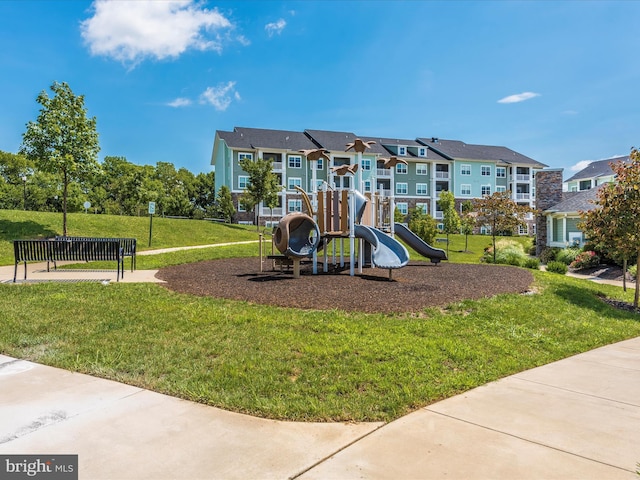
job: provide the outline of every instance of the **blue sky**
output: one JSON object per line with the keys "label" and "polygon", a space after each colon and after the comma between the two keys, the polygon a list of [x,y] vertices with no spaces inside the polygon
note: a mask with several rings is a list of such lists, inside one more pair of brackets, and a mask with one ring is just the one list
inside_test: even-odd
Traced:
{"label": "blue sky", "polygon": [[640,146],[640,38],[637,27],[640,5],[638,1],[447,1],[301,1],[297,2],[251,1],[226,2],[1,0],[0,5],[0,150],[17,153],[27,121],[35,120],[40,109],[35,97],[55,81],[67,82],[75,93],[84,95],[89,115],[96,116],[101,147],[100,159],[107,155],[123,156],[133,163],[150,165],[163,160],[196,173],[209,171],[215,130],[232,130],[234,126],[291,130],[318,129],[354,132],[359,135],[405,138],[436,137],[480,144],[506,146],[555,168],[564,168],[566,178],[580,163],[627,154],[632,146]]}

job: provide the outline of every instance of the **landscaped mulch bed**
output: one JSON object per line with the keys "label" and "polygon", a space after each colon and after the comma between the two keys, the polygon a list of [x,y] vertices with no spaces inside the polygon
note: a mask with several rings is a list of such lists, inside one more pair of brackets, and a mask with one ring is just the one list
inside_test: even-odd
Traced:
{"label": "landscaped mulch bed", "polygon": [[[342,270],[336,269],[329,273],[312,274],[310,264],[303,264],[300,278],[294,279],[291,271],[283,273],[278,269],[273,272],[271,260],[264,262],[264,271],[260,273],[260,260],[256,258],[234,258],[174,266],[161,269],[156,276],[166,282],[164,286],[169,289],[195,295],[247,301],[252,303],[306,309],[359,311],[371,313],[417,312],[427,307],[442,306],[467,299],[478,299],[504,293],[526,293],[533,282],[533,274],[525,269],[500,265],[443,263],[436,265],[425,262],[411,262],[403,268],[393,270],[391,281],[388,270],[365,268],[362,275],[350,276],[348,267]],[[318,270],[322,273],[322,262]]]}

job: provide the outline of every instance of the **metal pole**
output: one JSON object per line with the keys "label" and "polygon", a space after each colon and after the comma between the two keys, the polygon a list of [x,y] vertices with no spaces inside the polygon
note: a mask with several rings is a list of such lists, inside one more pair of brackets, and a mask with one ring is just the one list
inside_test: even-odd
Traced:
{"label": "metal pole", "polygon": [[149,235],[149,239],[148,246],[151,247],[152,243],[152,222],[153,214],[150,214],[150,224]]}

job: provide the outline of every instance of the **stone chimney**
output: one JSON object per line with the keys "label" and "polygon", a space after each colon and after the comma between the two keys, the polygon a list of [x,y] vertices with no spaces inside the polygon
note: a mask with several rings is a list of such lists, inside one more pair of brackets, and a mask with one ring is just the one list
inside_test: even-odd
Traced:
{"label": "stone chimney", "polygon": [[536,255],[539,256],[542,251],[547,245],[547,221],[546,216],[541,213],[561,202],[563,195],[562,191],[563,177],[563,169],[546,169],[537,172],[535,177],[536,197],[536,207],[537,211],[536,218]]}

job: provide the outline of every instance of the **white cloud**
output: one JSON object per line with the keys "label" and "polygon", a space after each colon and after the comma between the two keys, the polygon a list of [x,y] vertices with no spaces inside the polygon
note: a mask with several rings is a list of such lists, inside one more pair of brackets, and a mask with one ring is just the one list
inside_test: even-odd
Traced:
{"label": "white cloud", "polygon": [[172,0],[160,1],[148,0],[126,1],[95,0],[93,4],[94,15],[81,23],[80,28],[82,36],[92,54],[110,57],[123,62],[136,64],[146,58],[164,59],[177,57],[189,49],[221,51],[222,47],[221,31],[232,28],[230,21],[217,11],[202,8],[192,0]]}
{"label": "white cloud", "polygon": [[240,98],[240,94],[235,89],[236,81],[230,81],[225,84],[223,83],[219,84],[215,87],[209,87],[200,95],[200,103],[212,105],[217,111],[224,111],[228,108],[232,101],[232,97],[239,102]]}
{"label": "white cloud", "polygon": [[251,43],[249,39],[248,39],[243,35],[238,35],[236,38],[237,41],[243,46],[249,46]]}
{"label": "white cloud", "polygon": [[504,103],[508,104],[513,103],[517,103],[531,99],[540,96],[540,94],[532,92],[523,92],[523,93],[511,95],[498,100],[498,103]]}
{"label": "white cloud", "polygon": [[272,22],[265,25],[265,29],[269,37],[271,37],[275,34],[281,34],[287,24],[285,20],[281,18],[276,22]]}
{"label": "white cloud", "polygon": [[580,171],[587,167],[592,162],[587,160],[583,160],[570,167],[570,171],[576,172]]}
{"label": "white cloud", "polygon": [[172,101],[167,104],[169,106],[176,108],[188,106],[192,104],[191,100],[187,98],[179,97]]}

